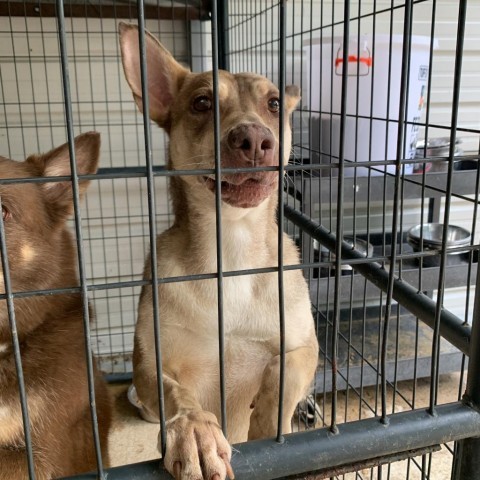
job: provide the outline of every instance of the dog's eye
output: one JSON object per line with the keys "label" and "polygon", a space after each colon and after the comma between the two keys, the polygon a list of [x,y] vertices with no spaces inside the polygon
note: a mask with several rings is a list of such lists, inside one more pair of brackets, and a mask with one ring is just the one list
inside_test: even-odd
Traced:
{"label": "dog's eye", "polygon": [[4,221],[9,219],[10,217],[11,219],[11,214],[3,205],[2,207],[2,216]]}
{"label": "dog's eye", "polygon": [[194,99],[193,106],[194,110],[198,111],[199,112],[204,112],[209,110],[212,108],[212,104],[211,99],[207,96],[199,96]]}
{"label": "dog's eye", "polygon": [[280,108],[280,101],[278,98],[274,97],[268,100],[268,108],[270,112],[275,113],[279,112]]}

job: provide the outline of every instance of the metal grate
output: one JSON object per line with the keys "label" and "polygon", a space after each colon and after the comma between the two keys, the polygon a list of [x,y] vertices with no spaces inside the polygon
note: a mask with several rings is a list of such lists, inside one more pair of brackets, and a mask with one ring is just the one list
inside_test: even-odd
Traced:
{"label": "metal grate", "polygon": [[[150,250],[153,277],[157,278],[155,236],[173,223],[167,191],[168,179],[175,174],[166,169],[167,138],[157,130],[152,132],[148,116],[137,115],[121,67],[117,29],[120,19],[137,23],[157,36],[175,57],[195,71],[214,70],[214,90],[218,91],[218,67],[236,72],[251,71],[267,76],[283,90],[288,83],[302,86],[302,102],[293,115],[293,149],[290,163],[278,170],[285,189],[279,189],[279,329],[283,330],[283,270],[301,269],[308,281],[320,352],[313,393],[299,405],[294,419],[296,434],[284,438],[280,420],[276,439],[238,445],[232,462],[237,478],[444,479],[476,479],[480,428],[478,375],[480,335],[473,319],[478,317],[480,296],[476,296],[479,225],[477,221],[480,178],[480,145],[477,31],[480,8],[475,2],[423,0],[389,1],[288,0],[275,3],[259,0],[211,2],[57,2],[6,1],[0,9],[0,154],[19,160],[68,140],[72,159],[74,134],[93,129],[103,133],[101,167],[82,206],[75,195],[75,219],[72,224],[79,251],[80,286],[70,290],[82,293],[90,379],[90,404],[94,404],[93,357],[111,381],[130,381],[136,308],[141,287],[149,282],[141,278],[145,258]],[[14,299],[70,291],[13,292],[10,285],[3,225],[0,220],[0,237],[6,293],[0,296],[7,303],[11,328],[15,332]],[[109,469],[108,478],[168,478],[155,462]],[[35,478],[18,338],[12,334],[22,401],[30,478]],[[221,300],[223,278],[259,272],[225,272],[218,254],[218,273],[157,279],[157,283],[216,278]],[[281,231],[287,231],[297,242],[302,257],[300,265],[283,266]],[[467,243],[452,249],[447,242],[450,225],[466,228],[472,235]],[[439,222],[443,240],[432,248],[426,225],[412,242],[411,227]],[[95,409],[91,407],[100,478],[107,478],[101,459]],[[216,101],[216,174],[219,182],[219,113]],[[227,429],[224,376],[220,376],[223,428]],[[223,352],[222,302],[218,302],[220,348]],[[156,330],[157,366],[161,370],[160,331]],[[88,300],[97,312],[90,326]],[[221,205],[217,198],[217,233],[221,222]],[[158,298],[154,298],[154,316],[158,325]],[[73,171],[72,186],[76,192],[79,176]],[[144,113],[149,99],[144,95]]]}

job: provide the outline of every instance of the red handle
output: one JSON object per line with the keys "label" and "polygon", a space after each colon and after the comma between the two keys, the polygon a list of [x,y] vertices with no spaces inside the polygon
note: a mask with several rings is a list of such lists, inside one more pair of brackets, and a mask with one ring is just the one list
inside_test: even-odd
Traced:
{"label": "red handle", "polygon": [[[373,61],[371,57],[358,57],[355,55],[349,55],[348,58],[348,62],[352,62],[363,63],[369,67],[373,65]],[[343,58],[336,58],[335,63],[335,67],[344,62]]]}

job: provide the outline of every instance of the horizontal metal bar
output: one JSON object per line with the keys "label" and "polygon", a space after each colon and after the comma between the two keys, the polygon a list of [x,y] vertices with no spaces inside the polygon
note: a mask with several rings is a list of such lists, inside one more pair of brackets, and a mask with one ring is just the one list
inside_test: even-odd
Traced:
{"label": "horizontal metal bar", "polygon": [[[432,172],[427,174],[428,183],[424,185],[419,174],[406,175],[401,178],[408,190],[403,195],[409,198],[419,198],[418,188],[425,188],[432,192],[432,195],[442,196],[446,193],[442,185],[445,180],[446,172]],[[135,167],[109,167],[99,168],[96,174],[77,175],[79,180],[100,180],[134,178],[143,178],[147,176],[145,167],[137,166]],[[163,166],[153,166],[153,173],[155,177],[165,177],[215,175],[215,169],[202,169],[170,170]],[[1,178],[0,184],[43,183],[71,181],[71,176],[57,176],[49,177]],[[453,181],[455,191],[464,192],[470,192],[474,191],[475,176],[472,177],[471,172],[467,170],[463,171],[459,170],[455,174]],[[311,163],[307,164],[289,164],[284,167],[285,172],[300,172],[304,173],[310,171],[318,172],[324,170],[338,170],[338,164],[330,164]],[[396,161],[354,162],[345,161],[344,167],[349,168],[367,167],[374,171],[378,171],[385,175],[388,182],[393,182],[395,175],[378,169],[380,166],[393,165]],[[367,186],[371,179],[367,177],[359,177],[355,178],[345,178],[347,198],[350,202],[350,191],[366,195],[368,191]],[[229,167],[222,168],[222,174],[234,174],[241,173],[278,171],[278,167],[264,166],[260,167],[245,167],[239,168]],[[322,177],[315,176],[302,178],[301,181],[316,182],[330,182],[330,177]],[[445,163],[445,157],[416,159],[416,163],[432,162]],[[479,160],[479,155],[455,156],[455,160]],[[453,192],[452,196],[474,202],[476,201]],[[405,159],[400,163],[407,164],[412,163],[412,159]],[[380,182],[374,179],[374,183],[381,184],[383,196],[383,177]],[[301,179],[293,177],[295,182]],[[322,189],[325,195],[326,189]]]}
{"label": "horizontal metal bar", "polygon": [[[97,173],[93,174],[77,175],[78,180],[98,180],[128,178],[143,178],[148,176],[146,167],[107,167],[98,169]],[[188,176],[213,175],[216,173],[215,169],[200,169],[170,170],[163,166],[152,167],[154,177],[167,177]],[[4,178],[0,179],[0,185],[5,184],[32,183],[45,183],[71,181],[72,176],[56,176],[52,177],[40,177]],[[271,166],[259,167],[251,167],[237,168],[231,167],[222,169],[222,174],[233,174],[251,172],[266,172],[270,171],[277,172],[279,167]],[[299,169],[297,165],[291,169]]]}
{"label": "horizontal metal bar", "polygon": [[[346,202],[352,202],[384,201],[384,189],[388,192],[392,190],[395,178],[391,176],[387,172],[385,176],[367,177],[349,177],[344,179]],[[430,172],[426,174],[425,186],[422,181],[422,175],[416,174],[403,176],[403,199],[418,199],[425,195],[424,190],[428,191],[428,198],[440,198],[445,196],[446,172]],[[309,190],[315,192],[318,199],[328,205],[331,200],[331,178],[318,176],[293,177],[297,190],[302,192],[307,199]],[[474,194],[476,190],[476,175],[475,170],[458,170],[453,177],[453,188],[452,197],[460,198],[471,203],[476,203],[476,198],[468,198],[466,194]]]}
{"label": "horizontal metal bar", "polygon": [[[378,299],[379,295],[378,288],[369,282],[365,285],[365,280],[363,276],[359,275],[350,276],[346,272],[343,278],[349,278],[349,283],[351,280],[351,294],[352,298],[363,298],[364,294],[366,299]],[[330,277],[326,275],[319,278],[310,279],[311,302],[315,304],[320,300],[317,298],[317,291],[322,292],[321,303],[323,305],[329,301],[333,301],[333,292],[327,287],[334,277],[332,270]],[[469,264],[467,262],[460,264],[455,264],[447,266],[447,270],[445,288],[455,288],[467,281]],[[438,266],[432,267],[423,267],[422,274],[422,291],[434,291],[438,285]],[[404,264],[402,270],[402,281],[413,284],[418,281],[418,266],[416,269],[409,265]],[[477,269],[477,262],[471,265],[470,277],[474,279]],[[342,258],[342,264],[354,265],[354,263],[347,263],[350,261]],[[309,268],[319,268],[314,265]],[[403,256],[399,256],[398,259],[403,259]]]}
{"label": "horizontal metal bar", "polygon": [[[27,291],[18,291],[12,292],[13,298],[27,298],[36,296],[61,295],[81,292],[81,287],[66,287]],[[127,288],[141,287],[151,282],[147,280],[131,280],[109,283],[87,284],[87,291],[94,292]],[[197,281],[213,279],[217,279],[217,273],[205,273],[161,278],[156,279],[158,284],[176,283],[190,281]],[[254,268],[222,272],[224,277],[231,277],[279,272],[277,267],[265,267],[263,268]],[[284,265],[282,270],[287,271],[326,268],[332,266],[332,261],[319,261],[292,265]],[[372,263],[389,260],[382,255],[370,258],[361,257],[350,259],[343,258],[341,264],[354,266],[359,264]],[[429,289],[428,279],[434,276],[434,272],[438,271],[438,267],[424,267],[425,281],[425,290]],[[426,256],[432,256],[432,253],[424,252],[420,252],[413,254],[407,254],[397,255],[398,260],[413,257],[418,258]],[[448,266],[452,271],[452,277],[447,280],[455,285],[459,265]],[[319,279],[311,280],[312,290],[316,290],[316,281],[321,284],[330,282],[329,277],[323,277]],[[364,287],[355,276],[353,280],[355,289],[363,294]],[[412,272],[404,268],[403,273],[403,279],[413,276]],[[464,250],[478,249],[478,246],[460,247]],[[7,299],[7,294],[0,294],[0,300]],[[472,273],[477,272],[475,263],[472,267]],[[312,304],[317,301],[312,292]],[[467,264],[461,268],[465,270]],[[366,292],[374,293],[370,289]]]}
{"label": "horizontal metal bar", "polygon": [[[65,17],[90,18],[112,18],[116,19],[121,18],[135,18],[137,15],[137,7],[134,1],[131,5],[95,5],[86,3],[84,4],[65,4]],[[145,5],[145,18],[150,19],[180,20],[184,21],[189,20],[204,20],[210,17],[206,1],[203,6],[198,5],[200,2],[185,2],[185,6],[174,7],[151,5]],[[49,17],[56,17],[56,8],[54,4],[46,4],[36,1],[10,1],[8,2],[0,2],[0,16],[40,17],[44,18]]]}
{"label": "horizontal metal bar", "polygon": [[433,445],[435,446],[426,447],[407,451],[368,460],[344,466],[329,468],[314,472],[309,473],[307,478],[303,472],[302,474],[285,477],[277,480],[315,480],[330,479],[334,477],[338,477],[347,473],[365,469],[370,469],[374,467],[404,460],[410,458],[417,457],[442,450],[440,445]]}
{"label": "horizontal metal bar", "polygon": [[[396,278],[394,282],[393,297],[396,301],[433,329],[435,323],[436,303],[431,299],[406,282]],[[462,352],[469,356],[470,349],[471,327],[446,309],[442,309],[441,316],[440,334]],[[284,204],[285,216],[309,235],[331,251],[335,251],[336,237],[321,225],[313,221],[309,217]],[[388,287],[388,271],[379,264],[374,262],[360,264],[352,264],[352,268],[366,278],[385,293]],[[360,259],[364,256],[352,249],[350,244],[342,242],[342,258],[349,259]]]}
{"label": "horizontal metal bar", "polygon": [[[121,372],[119,373],[113,373],[104,375],[104,378],[107,383],[111,384],[132,382],[133,376],[133,372]],[[102,356],[98,356],[99,359]]]}
{"label": "horizontal metal bar", "polygon": [[[339,467],[381,457],[480,435],[480,413],[460,402],[438,406],[435,416],[424,410],[415,410],[389,415],[387,424],[381,423],[379,417],[338,425],[338,434],[333,434],[329,428],[325,428],[286,435],[282,444],[272,439],[249,442],[235,445],[233,449],[232,465],[236,480],[268,480],[335,467]],[[107,470],[109,480],[167,480],[172,478],[163,468],[160,459],[143,463],[114,468]],[[71,477],[77,480],[93,480],[97,478],[95,473]]]}

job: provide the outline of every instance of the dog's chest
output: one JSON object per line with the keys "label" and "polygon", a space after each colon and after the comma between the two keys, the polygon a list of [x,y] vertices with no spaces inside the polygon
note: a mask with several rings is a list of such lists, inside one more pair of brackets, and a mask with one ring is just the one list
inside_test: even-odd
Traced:
{"label": "dog's chest", "polygon": [[[276,285],[276,273],[269,273],[260,275],[256,274],[224,277],[222,289],[218,290],[218,284],[216,280],[201,281],[196,284],[190,295],[186,292],[184,305],[182,309],[185,314],[181,316],[185,323],[184,327],[189,328],[194,324],[197,331],[207,332],[217,339],[219,303],[219,293],[221,297],[221,309],[225,334],[238,336],[255,340],[263,341],[277,335],[278,329],[278,295]],[[178,322],[178,316],[175,321]]]}
{"label": "dog's chest", "polygon": [[[265,269],[276,267],[277,261],[275,249],[269,246],[269,232],[275,229],[267,228],[269,219],[254,212],[239,219],[233,219],[225,215],[223,219],[221,239],[222,262],[221,269],[223,273],[221,287],[215,278],[169,283],[162,286],[161,310],[160,321],[168,328],[193,331],[197,337],[200,333],[206,341],[211,340],[217,342],[218,336],[219,293],[221,300],[225,336],[234,335],[250,340],[263,342],[278,336],[278,274],[274,271],[266,274]],[[214,217],[203,215],[202,222],[196,223],[195,234],[185,235],[179,230],[173,232],[177,237],[159,244],[169,246],[160,252],[161,264],[160,273],[165,276],[182,276],[192,274],[211,274],[217,272],[217,238]],[[185,243],[184,238],[189,238],[189,243]]]}
{"label": "dog's chest", "polygon": [[[222,288],[219,289],[217,281],[201,282],[198,290],[197,301],[204,304],[203,310],[208,318],[217,318],[216,314],[218,310],[218,294],[221,293],[225,332],[244,332],[248,335],[264,337],[270,329],[270,319],[278,309],[277,277],[275,273],[259,273],[258,269],[274,266],[273,261],[264,247],[259,242],[253,229],[237,228],[223,229],[222,236],[222,271],[226,272],[222,280]],[[206,256],[206,271],[217,271],[216,249],[211,248]]]}

